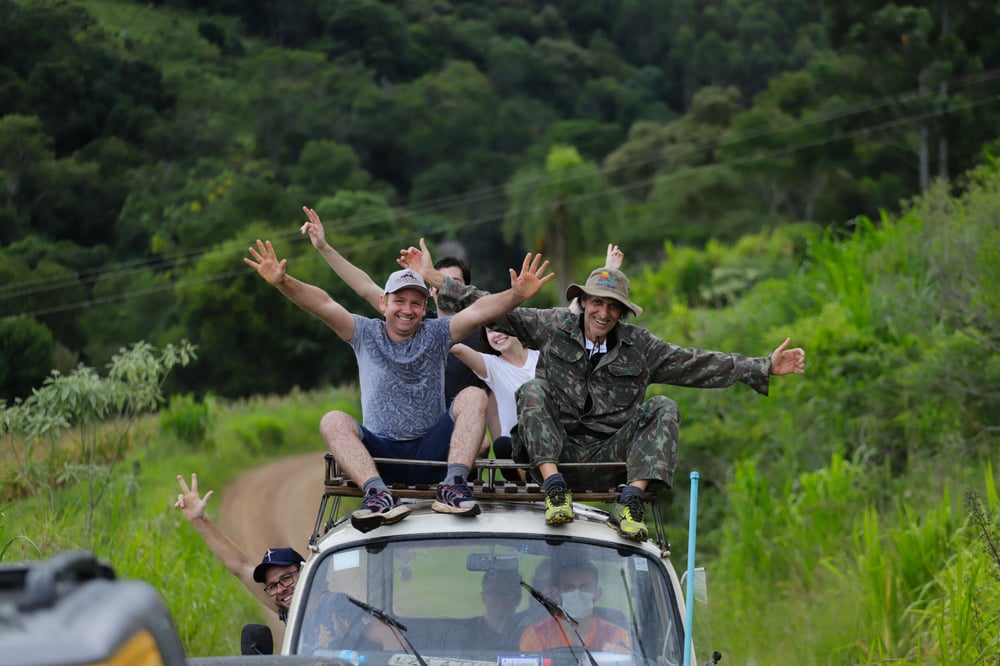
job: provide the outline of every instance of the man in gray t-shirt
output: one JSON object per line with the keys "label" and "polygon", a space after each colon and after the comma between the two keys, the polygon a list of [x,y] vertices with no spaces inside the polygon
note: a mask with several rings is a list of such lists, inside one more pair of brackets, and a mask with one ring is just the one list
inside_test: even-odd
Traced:
{"label": "man in gray t-shirt", "polygon": [[526,255],[519,274],[510,269],[511,289],[484,298],[449,319],[424,320],[428,290],[420,273],[407,269],[392,273],[382,289],[327,243],[320,220],[313,209],[304,208],[309,220],[301,229],[340,277],[370,303],[378,291],[378,307],[385,320],[373,319],[350,313],[321,288],[301,282],[286,273],[286,260],[279,261],[270,242],[258,240],[244,261],[300,308],[320,319],[353,348],[359,365],[363,419],[361,425],[347,412],[331,411],[321,419],[320,430],[337,462],[365,492],[362,508],[352,514],[352,524],[362,532],[402,520],[409,511],[388,489],[387,483],[399,480],[409,483],[442,481],[435,467],[395,465],[376,466],[372,457],[447,461],[448,467],[432,508],[438,512],[474,516],[480,512],[466,481],[485,431],[486,393],[474,386],[460,392],[446,411],[444,401],[444,371],[450,347],[475,329],[502,316],[535,294],[554,274],[544,275],[549,263],[537,255]]}

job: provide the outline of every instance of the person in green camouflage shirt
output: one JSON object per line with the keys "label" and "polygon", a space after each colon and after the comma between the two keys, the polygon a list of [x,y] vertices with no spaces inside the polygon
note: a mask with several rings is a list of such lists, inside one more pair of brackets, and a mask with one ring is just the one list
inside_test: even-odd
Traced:
{"label": "person in green camouflage shirt", "polygon": [[[559,525],[574,520],[570,488],[627,483],[609,510],[609,524],[625,538],[641,541],[647,537],[642,496],[651,481],[671,486],[678,453],[679,411],[676,402],[662,395],[645,399],[647,387],[653,383],[702,388],[724,388],[740,382],[767,396],[771,376],[804,373],[805,352],[800,348],[789,349],[790,337],[765,358],[680,347],[660,339],[647,329],[624,321],[631,315],[640,316],[642,308],[630,300],[630,282],[624,272],[605,267],[593,270],[584,285],[571,284],[566,293],[567,301],[577,297],[584,311],[577,315],[568,308],[517,308],[492,325],[518,337],[525,346],[541,351],[534,379],[523,384],[517,392],[518,425],[512,434],[515,459],[529,459],[536,467],[546,495],[546,524]],[[456,312],[487,293],[470,286],[463,286],[434,270],[422,239],[420,248],[403,249],[398,263],[420,271],[428,285],[438,287],[438,297],[453,302]],[[626,461],[627,479],[602,477],[602,467],[560,472],[559,462],[604,462]]]}

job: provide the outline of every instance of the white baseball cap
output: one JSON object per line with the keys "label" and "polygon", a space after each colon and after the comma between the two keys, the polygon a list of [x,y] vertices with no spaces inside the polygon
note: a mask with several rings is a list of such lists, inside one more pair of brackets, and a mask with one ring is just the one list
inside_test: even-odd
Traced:
{"label": "white baseball cap", "polygon": [[403,289],[414,289],[419,291],[426,296],[430,295],[428,289],[421,275],[410,269],[404,269],[395,272],[390,275],[385,285],[384,294],[391,294]]}

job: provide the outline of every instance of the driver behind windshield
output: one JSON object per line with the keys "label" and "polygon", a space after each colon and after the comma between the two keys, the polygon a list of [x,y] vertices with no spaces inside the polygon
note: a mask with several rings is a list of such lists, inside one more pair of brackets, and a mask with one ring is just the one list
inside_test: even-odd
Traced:
{"label": "driver behind windshield", "polygon": [[481,585],[481,598],[484,608],[484,614],[472,620],[471,635],[476,636],[478,645],[483,648],[500,650],[515,649],[518,621],[518,617],[515,611],[521,600],[522,591],[519,572],[515,570],[490,569],[484,573]]}
{"label": "driver behind windshield", "polygon": [[562,565],[558,570],[557,587],[559,606],[579,624],[574,625],[570,620],[560,617],[548,617],[528,627],[521,636],[519,647],[520,651],[531,653],[564,647],[584,646],[601,651],[627,654],[632,651],[632,643],[627,630],[594,614],[594,605],[601,597],[602,591],[598,584],[598,569],[590,562],[571,562]]}

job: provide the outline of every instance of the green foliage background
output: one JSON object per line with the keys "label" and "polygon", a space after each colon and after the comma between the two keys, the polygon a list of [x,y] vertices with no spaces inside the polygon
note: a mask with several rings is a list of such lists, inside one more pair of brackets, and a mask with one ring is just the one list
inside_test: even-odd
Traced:
{"label": "green foliage background", "polygon": [[[315,281],[353,308],[362,307],[325,270],[298,233],[304,204],[319,209],[341,252],[377,278],[392,269],[397,250],[425,236],[432,247],[466,254],[478,285],[496,291],[525,250],[542,250],[553,260],[560,287],[582,278],[608,240],[623,246],[633,273],[666,258],[665,244],[698,250],[803,223],[839,232],[852,230],[861,216],[876,220],[943,178],[960,193],[960,174],[994,154],[1000,111],[1000,13],[986,0],[896,3],[751,0],[636,2],[620,0],[388,1],[56,0],[0,0],[0,321],[0,352],[5,366],[19,366],[0,375],[0,399],[23,398],[51,368],[69,372],[79,361],[99,368],[121,347],[142,339],[158,346],[188,338],[202,350],[196,366],[173,376],[169,390],[235,397],[344,383],[354,376],[353,359],[339,347],[323,345],[328,363],[314,363],[324,332],[304,315],[268,298],[240,257],[258,236],[271,238],[295,275]],[[696,266],[684,278],[688,304],[724,305],[752,274],[732,266],[707,292]],[[542,298],[561,301],[554,285]],[[763,259],[753,271],[772,271]]]}
{"label": "green foliage background", "polygon": [[[176,474],[195,471],[219,489],[240,472],[279,456],[320,447],[315,423],[334,404],[355,409],[354,381],[353,357],[328,331],[279,297],[240,263],[247,244],[270,237],[296,276],[321,285],[357,313],[368,308],[336,281],[298,232],[303,203],[319,209],[334,244],[375,277],[390,271],[397,249],[425,235],[433,247],[458,241],[474,265],[474,282],[492,290],[526,248],[553,253],[570,238],[576,272],[602,261],[603,235],[623,246],[643,324],[674,343],[763,355],[787,336],[807,350],[807,375],[775,379],[768,399],[744,390],[708,391],[655,387],[679,402],[683,416],[679,483],[661,497],[675,550],[686,541],[687,470],[702,476],[698,554],[709,570],[712,620],[696,638],[702,655],[715,648],[738,664],[992,664],[1000,651],[996,469],[1000,423],[1000,177],[995,163],[1000,22],[995,3],[767,2],[399,2],[245,2],[0,0],[0,399],[25,398],[52,369],[102,368],[118,349],[143,339],[157,346],[189,339],[198,345],[198,361],[169,375],[166,408],[137,428],[127,462],[108,477],[110,493],[85,531],[86,486],[68,478],[47,502],[22,496],[3,457],[0,552],[5,560],[39,558],[67,548],[89,547],[127,576],[148,580],[164,593],[192,655],[235,653],[241,625],[260,612],[171,507]],[[53,466],[78,464],[68,442]],[[536,304],[560,302],[552,288]],[[3,451],[17,445],[4,426]]]}
{"label": "green foliage background", "polygon": [[[636,302],[659,305],[644,323],[668,339],[766,353],[786,335],[807,349],[807,375],[776,378],[767,399],[737,387],[723,392],[655,387],[677,399],[683,411],[681,462],[675,489],[660,496],[674,550],[687,541],[688,470],[701,475],[697,564],[709,568],[709,619],[701,614],[696,644],[703,655],[717,648],[735,663],[857,664],[861,663],[992,664],[999,648],[1000,577],[997,466],[997,285],[995,254],[1000,227],[1000,171],[991,167],[968,173],[967,194],[955,198],[939,187],[876,225],[863,220],[851,236],[841,238],[806,228],[791,228],[700,251],[665,249],[671,258],[636,279]],[[7,498],[0,535],[4,559],[31,559],[69,548],[85,547],[114,562],[123,575],[145,579],[160,588],[179,621],[189,652],[198,655],[234,652],[241,624],[258,616],[250,595],[215,561],[172,506],[175,474],[196,471],[218,489],[240,472],[280,456],[321,447],[314,425],[327,408],[357,410],[357,394],[348,389],[237,401],[176,396],[132,449],[129,462],[139,463],[140,474],[115,473],[117,495],[103,504],[89,536],[81,528],[84,485],[67,485],[57,496],[55,511],[42,500]],[[707,302],[726,294],[724,307],[690,306],[684,294],[686,274],[700,273]]]}

